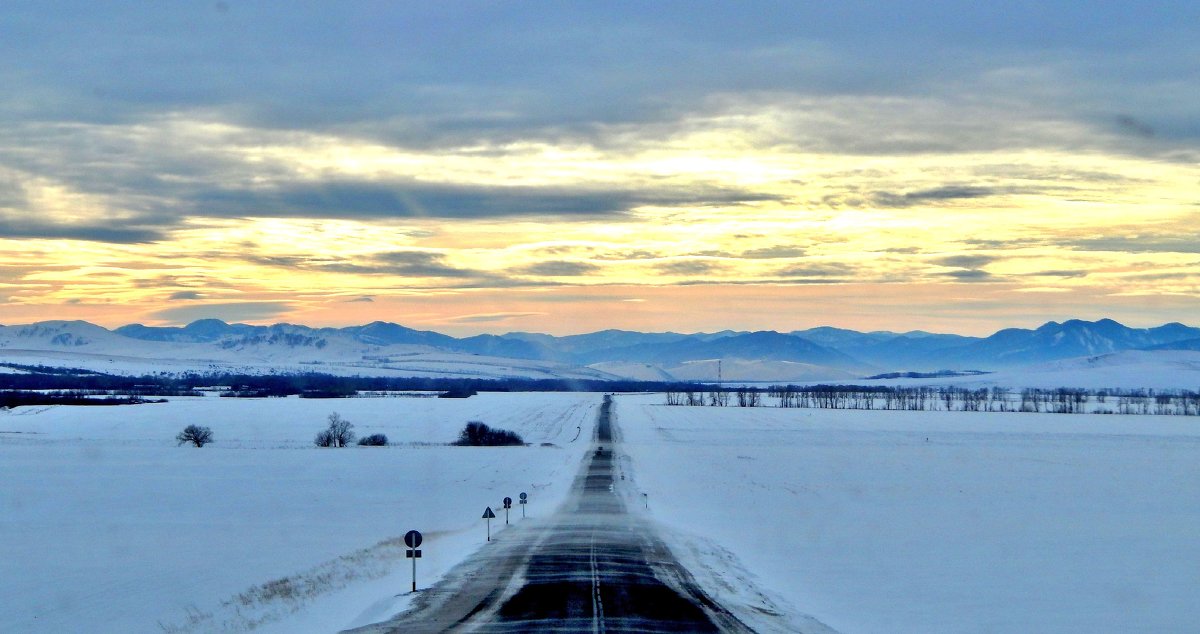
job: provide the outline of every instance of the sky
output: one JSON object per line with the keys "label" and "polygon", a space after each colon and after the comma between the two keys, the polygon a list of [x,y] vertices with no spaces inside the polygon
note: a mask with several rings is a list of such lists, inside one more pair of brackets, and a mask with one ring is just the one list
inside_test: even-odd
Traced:
{"label": "sky", "polygon": [[107,326],[185,324],[195,319],[339,326],[382,320],[454,334],[523,331],[569,334],[612,328],[652,331],[791,330],[816,326],[983,334],[1055,320],[1113,318],[1135,327],[1200,319],[1200,3],[1190,2],[438,2],[5,2],[0,18],[0,324],[79,318]]}

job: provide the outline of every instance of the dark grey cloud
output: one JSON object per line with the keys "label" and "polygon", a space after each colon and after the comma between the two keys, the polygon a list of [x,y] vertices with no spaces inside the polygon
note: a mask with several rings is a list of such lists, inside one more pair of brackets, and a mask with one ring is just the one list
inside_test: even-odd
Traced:
{"label": "dark grey cloud", "polygon": [[1200,241],[1194,236],[1147,236],[1145,237],[1116,237],[1088,238],[1064,241],[1061,245],[1075,250],[1086,251],[1141,253],[1200,253]]}
{"label": "dark grey cloud", "polygon": [[978,281],[989,281],[994,278],[989,272],[979,269],[962,269],[940,273],[941,276],[952,278],[959,281],[969,282]]}
{"label": "dark grey cloud", "polygon": [[254,125],[288,129],[341,129],[412,144],[573,134],[626,122],[675,120],[680,111],[713,95],[784,92],[824,95],[917,95],[987,87],[1012,99],[1040,99],[1081,114],[1131,112],[1161,131],[1197,134],[1194,105],[1156,98],[1171,81],[1190,75],[1200,11],[1188,2],[1109,3],[1102,5],[1062,2],[993,4],[935,0],[895,10],[869,3],[802,3],[762,2],[706,5],[702,11],[683,1],[656,2],[653,12],[636,2],[571,2],[517,6],[487,2],[423,3],[360,2],[351,10],[333,11],[322,5],[231,3],[225,12],[206,4],[97,4],[78,1],[6,6],[0,34],[0,78],[5,84],[0,111],[18,117],[123,121],[153,113],[193,109],[216,110]]}
{"label": "dark grey cloud", "polygon": [[1132,135],[1144,138],[1151,138],[1155,136],[1155,132],[1154,128],[1142,121],[1129,114],[1120,114],[1115,117],[1115,122],[1119,130]]}
{"label": "dark grey cloud", "polygon": [[1085,270],[1069,270],[1064,269],[1060,270],[1047,270],[1034,272],[1026,275],[1033,277],[1048,277],[1071,278],[1081,278],[1090,275],[1090,272]]}
{"label": "dark grey cloud", "polygon": [[1048,239],[1036,238],[1012,238],[1003,240],[989,239],[966,239],[962,241],[964,245],[985,249],[1009,249],[1050,246],[1058,244],[1058,243]]}
{"label": "dark grey cloud", "polygon": [[369,296],[363,296],[359,297],[345,300],[345,303],[372,303],[375,301],[373,297]]}
{"label": "dark grey cloud", "polygon": [[677,260],[658,264],[654,267],[658,272],[670,275],[684,276],[705,275],[721,271],[727,268],[727,265],[721,262],[706,260]]}
{"label": "dark grey cloud", "polygon": [[0,219],[0,237],[9,238],[39,238],[60,239],[127,244],[132,244],[156,242],[165,238],[165,233],[159,229],[139,226],[127,226],[101,225],[88,223],[72,224],[47,223],[34,219]]}
{"label": "dark grey cloud", "polygon": [[410,277],[461,278],[479,278],[490,277],[487,273],[466,268],[457,267],[446,264],[444,255],[435,252],[406,250],[380,253],[356,259],[344,259],[333,256],[321,258],[298,256],[237,256],[241,259],[257,264],[289,269],[308,270],[365,275],[386,275]]}
{"label": "dark grey cloud", "polygon": [[[1200,103],[1192,97],[1200,5],[1193,2],[1106,3],[1103,7],[1070,2],[1004,4],[935,0],[891,10],[869,3],[746,3],[706,5],[702,12],[683,0],[657,2],[653,11],[631,1],[513,5],[479,1],[448,3],[362,2],[343,12],[316,5],[258,3],[194,4],[100,4],[80,0],[6,4],[0,28],[0,173],[6,168],[105,198],[119,211],[120,222],[68,226],[9,219],[0,234],[12,237],[61,237],[122,243],[159,241],[186,216],[284,216],[346,218],[470,218],[536,215],[575,217],[620,214],[640,205],[706,206],[774,199],[756,191],[635,190],[615,188],[480,188],[449,183],[324,181],[300,184],[268,163],[251,165],[225,152],[222,143],[248,148],[270,145],[253,134],[321,133],[407,150],[474,147],[499,155],[510,141],[539,141],[616,148],[659,141],[702,124],[707,115],[778,105],[788,115],[762,132],[768,142],[812,151],[903,153],[1115,143],[1131,152],[1187,149],[1200,140]],[[863,192],[859,197],[829,199],[828,205],[929,206],[1018,191],[991,186],[952,185],[911,192]],[[211,147],[198,147],[182,132],[146,130],[175,117],[248,127]],[[30,204],[15,187],[0,186],[0,207],[20,212]]]}
{"label": "dark grey cloud", "polygon": [[231,189],[200,191],[187,195],[197,214],[224,216],[273,216],[339,218],[483,218],[513,216],[591,216],[621,214],[644,205],[681,206],[714,206],[782,199],[775,195],[715,188],[605,189],[578,187],[490,187],[449,183],[435,184],[402,181],[388,182],[339,180],[313,184],[295,183],[260,189]]}
{"label": "dark grey cloud", "polygon": [[595,253],[594,258],[599,260],[616,261],[630,261],[653,260],[660,259],[666,256],[665,253],[643,249],[614,249]]}
{"label": "dark grey cloud", "polygon": [[370,266],[378,267],[381,271],[389,274],[418,277],[432,277],[455,278],[479,276],[479,272],[468,269],[451,266],[445,263],[445,256],[439,253],[420,251],[394,251],[379,254],[372,256]]}
{"label": "dark grey cloud", "polygon": [[327,257],[238,255],[235,259],[261,265],[277,267],[297,271],[315,271],[361,275],[395,276],[411,278],[443,278],[438,287],[463,289],[478,288],[510,288],[559,286],[558,282],[512,278],[496,272],[454,266],[446,263],[444,254],[424,251],[395,251],[353,258]]}
{"label": "dark grey cloud", "polygon": [[833,262],[826,263],[807,263],[784,267],[778,270],[775,275],[785,278],[818,278],[851,277],[857,272],[858,268],[845,264]]}
{"label": "dark grey cloud", "polygon": [[131,280],[133,287],[142,289],[199,288],[211,289],[216,288],[228,288],[232,286],[228,281],[211,278],[207,276],[190,274],[184,275],[163,274],[150,277],[138,277]]}
{"label": "dark grey cloud", "polygon": [[937,258],[933,261],[940,265],[951,267],[974,269],[979,268],[1000,259],[996,256],[980,254],[964,254]]}
{"label": "dark grey cloud", "polygon": [[601,268],[593,263],[573,261],[544,261],[520,268],[516,272],[529,275],[548,276],[584,276],[597,271]]}
{"label": "dark grey cloud", "polygon": [[196,300],[203,299],[203,295],[196,291],[178,291],[169,295],[168,299],[173,301],[184,300]]}
{"label": "dark grey cloud", "polygon": [[998,191],[993,188],[976,186],[946,186],[936,188],[921,190],[899,194],[892,192],[875,192],[869,196],[870,202],[878,207],[903,208],[932,203],[983,198],[995,195]]}
{"label": "dark grey cloud", "polygon": [[0,172],[0,210],[19,210],[28,208],[28,196],[22,183],[12,175]]}
{"label": "dark grey cloud", "polygon": [[805,248],[789,245],[776,245],[774,246],[759,248],[743,251],[740,255],[741,258],[748,259],[782,259],[803,257],[806,253]]}
{"label": "dark grey cloud", "polygon": [[291,305],[285,302],[266,301],[268,302],[237,302],[191,305],[168,308],[155,313],[154,317],[179,325],[184,325],[200,319],[215,318],[228,322],[269,320],[292,310]]}
{"label": "dark grey cloud", "polygon": [[447,320],[456,323],[488,323],[505,321],[512,318],[521,317],[537,316],[543,313],[525,312],[499,312],[501,313],[477,314],[460,316]]}

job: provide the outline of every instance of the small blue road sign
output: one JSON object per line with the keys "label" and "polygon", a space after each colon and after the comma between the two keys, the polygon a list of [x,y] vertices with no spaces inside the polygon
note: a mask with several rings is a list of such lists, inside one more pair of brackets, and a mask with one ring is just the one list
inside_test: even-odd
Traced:
{"label": "small blue road sign", "polygon": [[406,551],[406,558],[412,559],[412,592],[417,592],[416,571],[416,559],[421,558],[423,552],[417,548],[422,544],[423,538],[420,532],[415,530],[410,530],[404,536],[404,542],[408,548]]}

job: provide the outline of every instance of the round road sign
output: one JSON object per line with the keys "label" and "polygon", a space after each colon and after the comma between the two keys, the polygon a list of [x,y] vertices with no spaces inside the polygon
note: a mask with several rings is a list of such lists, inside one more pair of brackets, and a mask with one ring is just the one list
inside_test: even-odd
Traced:
{"label": "round road sign", "polygon": [[511,507],[512,499],[509,497],[505,497],[503,500],[504,508],[509,508]]}
{"label": "round road sign", "polygon": [[421,533],[415,530],[409,530],[404,537],[404,541],[407,547],[415,549],[419,547],[422,543],[422,537]]}
{"label": "round road sign", "polygon": [[519,498],[522,500],[526,500],[527,498],[527,493],[523,492],[522,491],[519,495]]}

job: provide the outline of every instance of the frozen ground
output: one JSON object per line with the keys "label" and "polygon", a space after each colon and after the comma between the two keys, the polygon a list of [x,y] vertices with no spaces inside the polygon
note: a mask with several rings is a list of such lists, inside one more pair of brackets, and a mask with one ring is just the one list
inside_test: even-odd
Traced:
{"label": "frozen ground", "polygon": [[[183,398],[164,404],[118,407],[19,408],[0,417],[0,632],[178,632],[241,631],[256,623],[265,632],[327,632],[385,617],[406,604],[410,570],[396,539],[414,527],[426,535],[417,579],[423,586],[475,550],[484,541],[483,508],[527,490],[531,515],[555,509],[565,494],[581,460],[601,397],[593,394],[484,394],[466,400],[395,398],[326,400]],[[353,422],[359,435],[384,432],[397,447],[317,449],[310,442],[332,410]],[[519,432],[535,446],[520,448],[464,448],[417,444],[450,442],[468,419]],[[211,426],[217,442],[201,449],[176,447],[173,436],[189,422]]]}
{"label": "frozen ground", "polygon": [[1196,593],[1200,580],[1200,420],[1178,417],[665,407],[661,396],[626,396],[617,399],[617,421],[632,459],[622,468],[645,497],[632,499],[666,526],[675,551],[716,598],[744,611],[775,609],[806,613],[841,632],[1193,632],[1200,618]]}

